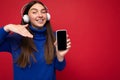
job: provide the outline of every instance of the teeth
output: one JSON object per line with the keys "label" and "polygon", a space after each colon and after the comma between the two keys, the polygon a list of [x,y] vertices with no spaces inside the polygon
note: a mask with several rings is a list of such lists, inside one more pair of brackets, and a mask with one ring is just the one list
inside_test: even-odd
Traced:
{"label": "teeth", "polygon": [[41,19],[37,21],[40,23],[42,23],[44,21]]}

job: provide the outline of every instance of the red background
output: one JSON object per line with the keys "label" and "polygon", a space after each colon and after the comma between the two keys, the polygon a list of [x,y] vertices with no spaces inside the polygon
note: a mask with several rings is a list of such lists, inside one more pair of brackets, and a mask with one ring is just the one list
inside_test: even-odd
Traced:
{"label": "red background", "polygon": [[[61,72],[57,71],[57,80],[120,80],[120,0],[40,0],[48,7],[52,17],[51,21],[54,30],[66,28],[68,31],[68,33],[72,43],[72,46],[69,52],[66,56],[67,64],[66,68],[62,71]],[[23,5],[29,1],[31,0],[6,0],[0,2],[0,26],[2,26],[11,23],[19,24],[21,19],[21,16],[20,11]]]}

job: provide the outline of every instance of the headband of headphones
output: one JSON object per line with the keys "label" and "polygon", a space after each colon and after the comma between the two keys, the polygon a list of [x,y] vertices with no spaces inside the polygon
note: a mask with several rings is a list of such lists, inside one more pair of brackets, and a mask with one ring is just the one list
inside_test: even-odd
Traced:
{"label": "headband of headphones", "polygon": [[[29,17],[28,14],[24,14],[23,16],[23,14],[25,10],[27,5],[28,5],[28,3],[24,5],[21,9],[21,14],[22,18],[25,23],[29,23],[30,19],[29,21]],[[47,10],[47,15],[46,13],[47,17],[48,22],[49,21],[51,17],[49,13],[48,9],[44,4],[44,6]]]}

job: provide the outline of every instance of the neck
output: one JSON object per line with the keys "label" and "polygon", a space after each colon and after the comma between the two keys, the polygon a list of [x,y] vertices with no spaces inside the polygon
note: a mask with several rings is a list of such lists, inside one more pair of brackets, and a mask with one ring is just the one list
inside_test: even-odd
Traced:
{"label": "neck", "polygon": [[45,26],[40,29],[37,28],[32,26],[31,24],[29,27],[32,32],[34,37],[32,38],[37,39],[41,39],[45,38],[45,34],[47,29],[46,30],[46,26]]}
{"label": "neck", "polygon": [[40,26],[38,27],[31,24],[32,27],[36,29],[41,29],[45,26]]}

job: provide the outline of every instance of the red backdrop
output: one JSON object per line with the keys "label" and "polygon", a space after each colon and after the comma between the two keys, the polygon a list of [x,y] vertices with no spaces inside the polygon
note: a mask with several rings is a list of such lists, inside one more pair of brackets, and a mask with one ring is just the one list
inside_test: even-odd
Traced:
{"label": "red backdrop", "polygon": [[[66,54],[67,65],[65,69],[61,72],[57,71],[57,80],[120,80],[120,0],[40,0],[48,7],[52,17],[51,21],[53,26],[54,30],[58,29],[62,29],[64,28],[68,30],[68,33],[71,39],[72,45],[71,49],[67,55]],[[6,0],[0,2],[0,26],[2,26],[11,23],[19,24],[19,23],[21,19],[20,10],[24,4],[31,0],[23,0],[25,1],[19,0]]]}

